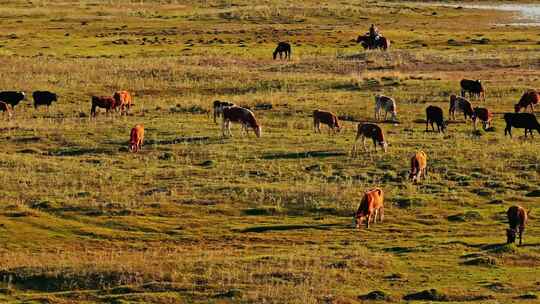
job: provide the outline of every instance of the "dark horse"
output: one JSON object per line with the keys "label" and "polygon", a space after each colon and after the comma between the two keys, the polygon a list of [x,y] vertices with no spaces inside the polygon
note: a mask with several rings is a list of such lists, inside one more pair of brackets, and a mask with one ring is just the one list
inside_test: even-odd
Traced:
{"label": "dark horse", "polygon": [[284,52],[285,56],[285,59],[290,59],[291,53],[291,46],[289,43],[283,42],[279,42],[276,48],[273,53],[273,57],[274,61],[277,57],[277,54],[279,54],[279,58],[282,59],[282,55]]}
{"label": "dark horse", "polygon": [[389,49],[390,45],[390,40],[382,36],[377,40],[373,41],[372,41],[369,36],[365,35],[366,36],[359,36],[357,39],[357,43],[360,43],[363,48],[366,49],[380,49],[385,50]]}

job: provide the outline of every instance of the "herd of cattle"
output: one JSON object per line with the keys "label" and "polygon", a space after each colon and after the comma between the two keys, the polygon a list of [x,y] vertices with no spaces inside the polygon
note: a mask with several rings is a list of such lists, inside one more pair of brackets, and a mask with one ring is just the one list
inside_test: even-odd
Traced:
{"label": "herd of cattle", "polygon": [[[450,95],[449,112],[450,118],[455,119],[455,112],[461,112],[466,120],[471,118],[475,130],[477,120],[481,121],[484,129],[489,129],[494,115],[488,108],[472,107],[471,102],[465,97],[468,92],[470,98],[485,99],[485,90],[480,80],[469,80],[463,79],[461,83],[461,96]],[[216,100],[213,104],[213,116],[215,124],[218,117],[222,117],[222,136],[232,136],[231,129],[231,123],[241,124],[243,133],[247,134],[251,128],[257,137],[261,136],[262,129],[254,114],[250,109],[242,107],[230,102]],[[519,101],[514,107],[514,113],[504,113],[504,119],[506,123],[505,134],[512,136],[511,131],[512,127],[525,129],[525,138],[529,133],[532,137],[532,130],[537,130],[540,134],[540,126],[534,114],[534,105],[538,104],[540,97],[539,93],[533,89],[524,93]],[[375,223],[378,215],[380,222],[384,217],[384,191],[378,187],[365,192],[359,207],[354,216],[355,227],[359,228],[365,220],[367,229],[370,223]],[[91,116],[95,118],[97,108],[103,108],[107,111],[118,111],[122,114],[127,113],[133,105],[133,100],[129,91],[117,91],[111,96],[91,96]],[[376,151],[379,145],[385,153],[388,147],[383,131],[380,126],[374,123],[358,123],[356,135],[351,153],[353,157],[357,154],[356,144],[360,138],[366,151],[365,139],[372,139]],[[521,245],[522,236],[528,216],[528,212],[520,206],[511,206],[507,213],[510,227],[507,231],[507,243],[515,242],[518,233]],[[317,109],[313,111],[313,123],[315,132],[321,133],[320,125],[325,123],[333,133],[341,132],[342,126],[338,118],[334,113]],[[375,95],[375,121],[382,118],[381,111],[385,112],[384,120],[390,112],[392,121],[397,121],[397,109],[395,100],[389,96]],[[415,183],[425,176],[427,171],[427,156],[425,152],[419,150],[411,158],[411,167],[409,179]],[[14,109],[26,96],[25,92],[9,91],[2,91],[0,95],[0,111],[4,111],[11,117]],[[437,106],[429,105],[426,109],[426,132],[430,124],[433,131],[435,122],[438,132],[445,132],[447,123],[444,119],[443,110]],[[144,142],[144,124],[138,124],[130,132],[129,152],[138,152]],[[58,96],[54,93],[46,91],[35,91],[32,95],[34,102],[34,107],[43,106],[49,107],[53,102],[58,100]],[[283,52],[290,57],[290,50],[284,44],[281,49],[275,51],[274,56]],[[521,109],[530,108],[532,113],[520,113]]]}

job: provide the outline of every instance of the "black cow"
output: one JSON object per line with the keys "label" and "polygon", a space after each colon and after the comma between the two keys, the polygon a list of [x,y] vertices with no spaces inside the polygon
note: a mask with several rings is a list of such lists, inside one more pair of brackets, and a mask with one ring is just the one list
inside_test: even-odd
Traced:
{"label": "black cow", "polygon": [[285,42],[279,42],[276,48],[273,53],[273,57],[274,61],[277,57],[277,55],[278,53],[281,60],[283,52],[285,55],[285,59],[290,59],[291,53],[291,46],[289,43]]}
{"label": "black cow", "polygon": [[434,128],[433,123],[435,122],[436,123],[438,128],[438,132],[445,132],[446,126],[443,116],[443,110],[439,107],[429,105],[426,109],[426,131],[428,131],[428,124],[431,124],[432,129],[434,132]]}
{"label": "black cow", "polygon": [[525,128],[525,137],[527,137],[528,131],[532,137],[532,129],[537,130],[540,135],[540,126],[535,115],[531,113],[504,113],[504,120],[506,121],[505,136],[508,134],[512,137],[511,131],[512,127],[517,128]]}
{"label": "black cow", "polygon": [[460,81],[461,91],[461,95],[463,98],[468,91],[469,95],[469,98],[475,97],[480,98],[485,101],[485,90],[480,80],[474,80],[464,79]]}
{"label": "black cow", "polygon": [[217,123],[216,118],[222,116],[223,110],[225,107],[234,106],[235,104],[230,102],[224,101],[215,100],[213,103],[213,109],[214,123]]}
{"label": "black cow", "polygon": [[53,101],[57,101],[58,97],[57,94],[47,91],[34,91],[32,95],[34,102],[34,106],[37,110],[37,107],[42,105],[47,106],[47,108],[51,105]]}
{"label": "black cow", "polygon": [[4,91],[0,92],[0,101],[2,101],[6,103],[11,105],[12,107],[13,108],[26,98],[26,94],[24,92],[20,91]]}

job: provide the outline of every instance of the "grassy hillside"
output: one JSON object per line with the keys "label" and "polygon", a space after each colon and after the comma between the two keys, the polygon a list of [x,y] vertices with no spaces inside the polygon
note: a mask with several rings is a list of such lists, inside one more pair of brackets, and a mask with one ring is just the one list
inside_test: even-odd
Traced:
{"label": "grassy hillside", "polygon": [[[514,130],[514,138],[505,137],[502,113],[510,111],[526,88],[540,88],[540,39],[536,28],[496,26],[512,20],[512,14],[493,11],[421,6],[409,2],[349,1],[332,4],[316,1],[0,1],[0,90],[52,90],[61,96],[51,108],[34,110],[29,99],[17,107],[12,121],[0,114],[0,303],[360,303],[371,291],[383,291],[388,301],[401,302],[406,295],[433,289],[422,296],[425,301],[496,303],[535,303],[540,292],[540,228],[536,208],[539,202],[540,138],[522,139],[523,130]],[[494,132],[476,132],[460,116],[445,135],[425,131],[424,112],[428,104],[441,106],[447,114],[449,95],[458,91],[461,78],[482,79],[487,88],[487,100],[472,103],[495,111]],[[399,123],[380,123],[389,141],[389,153],[362,153],[353,159],[350,154],[358,121],[373,121],[373,96],[379,92],[396,98]],[[239,126],[233,126],[234,138],[222,138],[220,125],[212,123],[211,104],[216,98],[251,107],[263,126],[263,138],[241,136]],[[385,222],[360,231],[352,228],[352,217],[364,190],[377,186],[385,189]],[[91,95],[108,95],[121,88],[133,92],[135,105],[130,115],[89,117]],[[522,246],[505,245],[506,209],[515,203],[533,209]],[[318,108],[333,111],[344,119],[345,130],[337,135],[313,133],[311,112]],[[374,22],[393,43],[390,52],[364,51],[353,41]],[[428,153],[429,177],[418,186],[407,181],[410,156],[420,148]],[[144,122],[147,142],[139,154],[127,152],[130,128]],[[272,61],[271,54],[278,40],[293,44],[292,61]]]}

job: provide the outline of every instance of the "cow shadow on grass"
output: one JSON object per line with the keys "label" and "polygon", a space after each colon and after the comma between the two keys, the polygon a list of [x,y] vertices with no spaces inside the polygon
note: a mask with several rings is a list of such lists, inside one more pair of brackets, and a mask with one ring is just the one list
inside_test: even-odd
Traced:
{"label": "cow shadow on grass", "polygon": [[91,154],[106,154],[110,155],[115,153],[115,151],[111,149],[109,149],[98,147],[94,148],[80,147],[65,147],[61,148],[47,151],[49,152],[46,153],[51,156],[79,156]]}
{"label": "cow shadow on grass", "polygon": [[[499,243],[485,244],[487,243],[477,244],[471,244],[464,241],[450,241],[452,242],[448,242],[444,243],[445,245],[456,244],[462,245],[471,248],[479,249],[483,251],[495,252],[499,251],[503,251],[509,244],[504,243],[506,242]],[[540,243],[526,243],[518,246],[516,242],[516,247],[540,247]]]}
{"label": "cow shadow on grass", "polygon": [[258,226],[251,227],[237,230],[238,232],[245,233],[254,232],[259,233],[263,232],[278,231],[302,230],[306,229],[325,230],[330,230],[334,227],[345,227],[346,225],[339,223],[340,224],[315,224],[311,225],[305,224],[300,224],[280,225]]}
{"label": "cow shadow on grass", "polygon": [[150,145],[170,145],[186,143],[208,143],[211,141],[218,141],[219,138],[211,138],[207,136],[203,136],[199,137],[177,137],[172,139],[154,140],[153,139],[145,140],[145,144]]}
{"label": "cow shadow on grass", "polygon": [[[222,137],[215,137],[201,136],[199,137],[177,137],[170,139],[162,139],[158,140],[154,139],[145,139],[143,146],[158,145],[171,145],[188,143],[191,144],[201,144],[220,143],[224,142]],[[129,139],[125,139],[123,140],[111,140],[104,142],[112,145],[125,146],[129,145]]]}
{"label": "cow shadow on grass", "polygon": [[321,158],[341,156],[346,156],[347,154],[346,152],[338,151],[306,151],[304,152],[300,152],[280,153],[276,153],[266,154],[262,156],[262,159],[272,160],[277,159],[290,159],[313,158]]}
{"label": "cow shadow on grass", "polygon": [[329,208],[308,208],[301,206],[295,206],[287,208],[263,207],[249,208],[243,210],[243,214],[247,216],[276,216],[280,215],[295,216],[315,216],[320,217],[331,216],[348,218],[352,218],[354,214],[351,210],[347,210],[343,209],[328,207]]}

